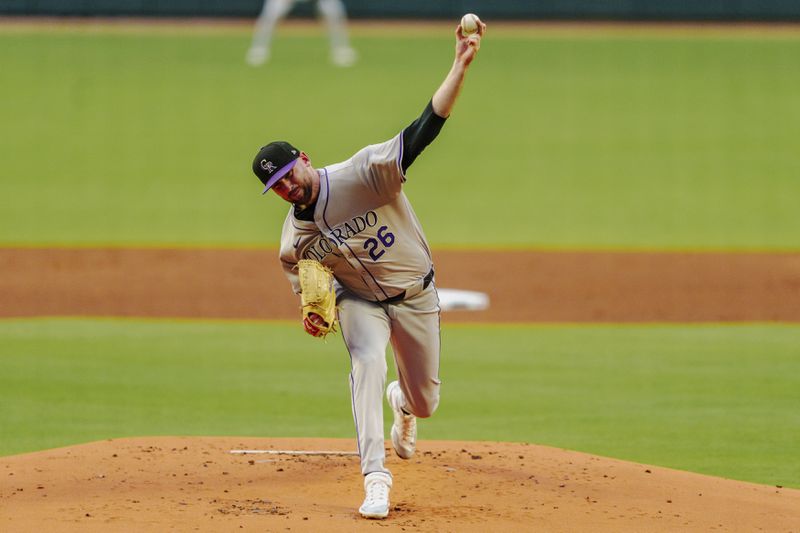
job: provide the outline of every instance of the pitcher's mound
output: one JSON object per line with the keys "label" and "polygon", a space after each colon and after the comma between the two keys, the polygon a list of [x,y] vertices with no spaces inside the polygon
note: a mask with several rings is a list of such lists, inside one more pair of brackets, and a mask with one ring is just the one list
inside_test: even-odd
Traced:
{"label": "pitcher's mound", "polygon": [[357,531],[387,527],[397,531],[672,531],[679,530],[796,531],[800,522],[800,491],[734,481],[620,461],[536,445],[510,443],[421,441],[415,458],[403,462],[388,449],[388,466],[394,474],[390,518],[380,521],[363,520],[356,513],[364,495],[357,457],[337,455],[233,455],[229,450],[260,450],[354,451],[354,441],[335,439],[195,438],[154,437],[111,440],[72,447],[0,458],[0,531],[240,531]]}

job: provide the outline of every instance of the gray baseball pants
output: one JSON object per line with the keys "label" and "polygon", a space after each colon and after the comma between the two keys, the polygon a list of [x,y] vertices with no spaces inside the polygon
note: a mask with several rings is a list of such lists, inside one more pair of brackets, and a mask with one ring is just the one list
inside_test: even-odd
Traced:
{"label": "gray baseball pants", "polygon": [[439,404],[440,311],[438,295],[432,282],[427,289],[399,303],[385,304],[367,301],[339,286],[337,292],[338,313],[344,340],[350,355],[351,363],[350,384],[353,416],[355,421],[362,474],[380,471],[390,473],[385,466],[383,406],[387,372],[386,347],[391,340],[400,387],[406,398],[406,411],[420,418],[430,417]]}

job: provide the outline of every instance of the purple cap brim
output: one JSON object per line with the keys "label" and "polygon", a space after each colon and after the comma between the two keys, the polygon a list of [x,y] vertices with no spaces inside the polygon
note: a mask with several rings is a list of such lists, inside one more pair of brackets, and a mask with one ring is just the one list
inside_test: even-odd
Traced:
{"label": "purple cap brim", "polygon": [[267,182],[265,188],[262,192],[262,195],[269,191],[272,186],[278,181],[286,175],[297,163],[298,159],[295,159],[277,171]]}

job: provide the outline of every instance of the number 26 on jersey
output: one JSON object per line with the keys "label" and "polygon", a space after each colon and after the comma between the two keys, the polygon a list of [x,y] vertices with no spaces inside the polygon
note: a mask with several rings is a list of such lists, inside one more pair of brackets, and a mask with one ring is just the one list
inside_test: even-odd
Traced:
{"label": "number 26 on jersey", "polygon": [[393,233],[389,232],[387,226],[381,226],[377,232],[376,238],[372,237],[368,239],[364,242],[364,249],[367,250],[372,260],[377,261],[385,253],[388,248],[392,247],[395,242],[395,237]]}

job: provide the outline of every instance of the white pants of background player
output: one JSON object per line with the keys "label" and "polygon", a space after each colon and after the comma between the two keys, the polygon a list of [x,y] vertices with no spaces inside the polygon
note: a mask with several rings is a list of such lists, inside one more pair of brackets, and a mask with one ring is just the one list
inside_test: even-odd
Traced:
{"label": "white pants of background player", "polygon": [[[251,46],[246,57],[247,62],[255,67],[269,60],[272,37],[276,24],[289,13],[295,2],[305,0],[265,0],[262,10],[256,22]],[[341,0],[317,0],[317,8],[326,21],[328,28],[331,50],[331,61],[338,66],[350,66],[355,63],[357,56],[355,51],[350,46],[346,26],[346,12]]]}
{"label": "white pants of background player", "polygon": [[391,340],[400,387],[406,398],[406,411],[420,418],[430,417],[439,405],[440,308],[438,296],[432,284],[416,295],[396,304],[382,304],[364,300],[337,286],[338,313],[344,340],[351,357],[350,382],[353,414],[356,428],[362,473],[389,472],[385,467],[383,405],[387,374],[386,347]]}

